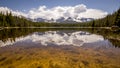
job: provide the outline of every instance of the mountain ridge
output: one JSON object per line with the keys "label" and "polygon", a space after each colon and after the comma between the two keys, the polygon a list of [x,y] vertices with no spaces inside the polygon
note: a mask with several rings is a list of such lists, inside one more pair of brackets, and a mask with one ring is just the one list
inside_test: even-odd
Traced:
{"label": "mountain ridge", "polygon": [[63,17],[61,17],[57,19],[52,18],[49,20],[41,18],[37,18],[33,19],[29,18],[27,19],[30,20],[34,22],[42,22],[55,23],[75,23],[82,22],[80,23],[85,22],[91,21],[96,19],[92,18],[83,18],[85,17],[79,18],[75,18],[69,17],[66,19]]}

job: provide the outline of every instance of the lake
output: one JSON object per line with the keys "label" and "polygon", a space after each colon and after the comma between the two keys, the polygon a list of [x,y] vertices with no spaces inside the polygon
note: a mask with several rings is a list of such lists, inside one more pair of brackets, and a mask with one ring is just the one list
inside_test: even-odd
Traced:
{"label": "lake", "polygon": [[112,30],[101,28],[57,28],[10,28],[6,29],[1,29],[0,32],[0,68],[120,68],[120,30]]}

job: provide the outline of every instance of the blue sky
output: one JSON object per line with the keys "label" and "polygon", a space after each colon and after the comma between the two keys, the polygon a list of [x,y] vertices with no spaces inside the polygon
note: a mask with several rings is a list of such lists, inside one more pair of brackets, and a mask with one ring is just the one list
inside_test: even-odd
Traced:
{"label": "blue sky", "polygon": [[7,7],[13,10],[17,10],[21,11],[26,10],[26,12],[33,8],[38,8],[39,6],[43,6],[44,5],[48,7],[46,8],[51,8],[57,6],[74,6],[79,4],[83,4],[87,6],[87,8],[91,8],[98,9],[105,11],[108,11],[106,12],[111,13],[117,10],[120,6],[120,0],[0,0],[0,8],[2,6],[3,7]]}
{"label": "blue sky", "polygon": [[66,19],[70,17],[75,21],[80,22],[82,22],[78,19],[83,18],[92,18],[97,19],[106,17],[109,13],[112,13],[116,11],[120,6],[120,0],[0,0],[0,12],[12,12],[13,16],[14,15],[20,16],[21,15],[25,17],[33,19],[40,18],[46,19],[48,20],[55,19],[55,20],[59,19],[63,17]]}

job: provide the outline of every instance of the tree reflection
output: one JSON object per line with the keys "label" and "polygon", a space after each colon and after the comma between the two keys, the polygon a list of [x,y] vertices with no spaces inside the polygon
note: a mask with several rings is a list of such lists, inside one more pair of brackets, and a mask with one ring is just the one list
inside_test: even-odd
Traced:
{"label": "tree reflection", "polygon": [[51,31],[62,30],[66,31],[64,30],[68,31],[67,30],[82,31],[86,31],[94,34],[101,35],[105,38],[103,39],[107,39],[116,47],[120,47],[120,30],[114,31],[107,29],[98,28],[94,28],[90,29],[91,28],[87,29],[83,28],[85,29],[82,28],[73,28],[75,29],[65,28],[66,29],[62,28],[56,28],[58,29],[50,28],[40,28],[42,29],[34,28],[35,29],[31,28],[16,28],[12,29],[6,29],[0,30],[0,40],[5,43],[7,40],[11,40],[9,41],[13,42],[17,39],[15,38],[24,37],[31,34],[35,32],[40,32]]}

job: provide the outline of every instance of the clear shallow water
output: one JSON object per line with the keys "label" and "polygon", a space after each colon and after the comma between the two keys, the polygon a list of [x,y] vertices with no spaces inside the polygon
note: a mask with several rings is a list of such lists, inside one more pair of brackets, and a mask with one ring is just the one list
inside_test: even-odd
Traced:
{"label": "clear shallow water", "polygon": [[[1,35],[0,33],[0,67],[9,68],[9,67],[13,67],[22,68],[20,67],[27,68],[36,68],[42,66],[42,68],[52,68],[56,66],[56,65],[60,68],[70,68],[72,67],[77,68],[81,67],[82,68],[88,67],[89,68],[113,68],[118,68],[120,67],[119,62],[120,64],[119,58],[120,60],[119,35],[120,37],[119,32],[115,32],[107,30],[99,29],[71,29],[47,29],[7,29],[0,31]],[[32,62],[30,63],[28,65],[28,62]],[[53,67],[50,66],[52,65]]]}

